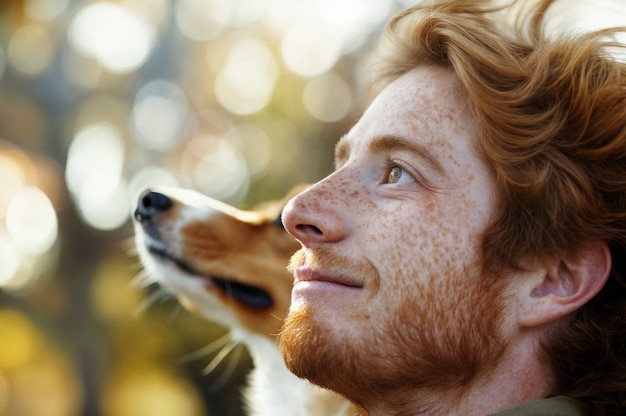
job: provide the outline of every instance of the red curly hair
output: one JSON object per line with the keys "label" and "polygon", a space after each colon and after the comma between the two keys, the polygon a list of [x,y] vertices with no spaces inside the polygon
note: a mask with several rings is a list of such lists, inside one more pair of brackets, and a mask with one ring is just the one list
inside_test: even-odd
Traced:
{"label": "red curly hair", "polygon": [[[619,28],[580,33],[548,33],[544,16],[556,0],[539,0],[533,10],[515,8],[518,4],[497,7],[487,0],[430,0],[396,15],[388,24],[370,74],[370,90],[374,95],[397,77],[420,65],[433,64],[451,68],[458,78],[480,127],[477,145],[494,174],[499,197],[494,217],[483,238],[484,269],[492,274],[519,269],[521,259],[543,259],[592,241],[606,241],[611,249],[613,264],[608,283],[598,295],[576,313],[566,325],[550,334],[544,345],[545,360],[553,369],[558,381],[553,395],[565,395],[578,400],[594,415],[620,414],[626,407],[626,64],[616,52],[626,53],[623,45],[615,41],[615,35],[626,30]],[[506,20],[507,13],[515,12],[519,18]]]}

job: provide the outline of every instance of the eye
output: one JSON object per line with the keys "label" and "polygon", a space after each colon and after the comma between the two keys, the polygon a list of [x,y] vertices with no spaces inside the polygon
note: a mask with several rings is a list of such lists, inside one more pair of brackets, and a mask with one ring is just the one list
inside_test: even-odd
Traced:
{"label": "eye", "polygon": [[393,184],[400,183],[404,183],[413,181],[412,177],[406,170],[401,167],[397,165],[390,165],[387,174],[386,183]]}

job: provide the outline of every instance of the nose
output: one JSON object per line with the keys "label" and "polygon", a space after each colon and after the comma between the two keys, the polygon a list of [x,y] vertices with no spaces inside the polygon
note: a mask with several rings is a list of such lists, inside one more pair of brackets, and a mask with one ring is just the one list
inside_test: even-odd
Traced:
{"label": "nose", "polygon": [[281,216],[285,229],[305,247],[312,247],[318,245],[340,241],[347,235],[347,225],[343,217],[339,202],[333,198],[331,192],[314,186],[297,195],[288,202],[283,209]]}
{"label": "nose", "polygon": [[137,207],[134,213],[135,219],[140,222],[144,222],[148,221],[157,214],[168,210],[174,205],[171,199],[165,195],[151,190],[145,190],[139,198]]}

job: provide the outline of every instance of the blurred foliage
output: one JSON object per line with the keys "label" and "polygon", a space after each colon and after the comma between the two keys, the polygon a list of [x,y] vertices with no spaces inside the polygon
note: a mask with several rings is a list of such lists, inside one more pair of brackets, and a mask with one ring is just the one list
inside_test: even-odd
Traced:
{"label": "blurred foliage", "polygon": [[188,360],[183,358],[224,336],[224,330],[189,314],[172,299],[159,297],[158,288],[138,289],[130,284],[141,266],[132,253],[131,211],[138,194],[145,186],[163,184],[192,188],[238,206],[249,207],[260,201],[279,198],[295,183],[314,181],[332,170],[333,143],[349,129],[362,108],[361,72],[374,41],[388,15],[408,2],[381,0],[123,0],[1,0],[0,5],[0,416],[146,416],[240,415],[240,388],[252,363],[246,353],[234,354],[208,375],[202,372],[216,353]]}

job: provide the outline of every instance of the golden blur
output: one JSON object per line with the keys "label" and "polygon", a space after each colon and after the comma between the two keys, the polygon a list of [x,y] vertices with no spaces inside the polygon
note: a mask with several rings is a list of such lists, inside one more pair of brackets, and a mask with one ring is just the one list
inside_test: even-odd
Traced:
{"label": "golden blur", "polygon": [[407,0],[1,0],[0,5],[0,416],[159,416],[242,415],[241,388],[251,364],[246,352],[237,348],[208,374],[225,330],[189,314],[157,287],[133,285],[141,271],[133,253],[131,213],[138,194],[147,186],[162,185],[189,187],[234,205],[248,207],[260,201],[279,198],[296,183],[314,181],[332,170],[333,145],[349,128],[362,109],[361,72],[381,25],[394,11],[412,2]]}
{"label": "golden blur", "polygon": [[56,342],[37,328],[35,322],[24,314],[15,310],[2,308],[0,312],[0,368],[0,415],[62,416],[79,414],[82,401],[82,393],[75,367],[68,353]]}

